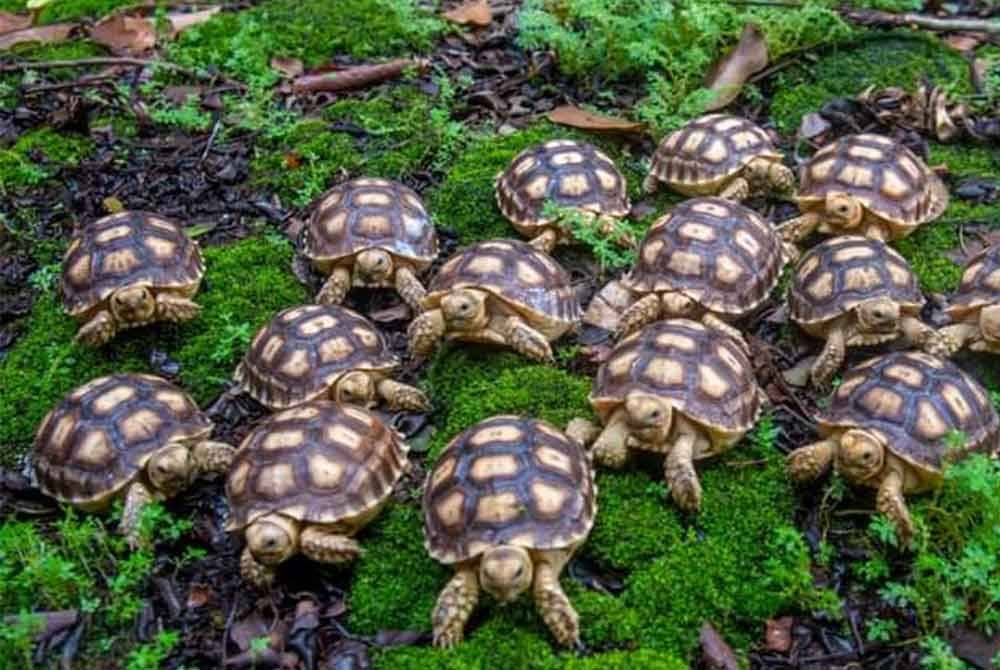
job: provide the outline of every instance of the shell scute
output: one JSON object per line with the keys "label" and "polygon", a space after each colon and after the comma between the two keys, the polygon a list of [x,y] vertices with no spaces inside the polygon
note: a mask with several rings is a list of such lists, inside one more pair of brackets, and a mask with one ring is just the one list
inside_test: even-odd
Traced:
{"label": "shell scute", "polygon": [[1000,244],[995,244],[982,250],[968,260],[964,267],[960,285],[955,295],[951,297],[947,311],[955,322],[964,318],[970,313],[982,307],[1000,302]]}

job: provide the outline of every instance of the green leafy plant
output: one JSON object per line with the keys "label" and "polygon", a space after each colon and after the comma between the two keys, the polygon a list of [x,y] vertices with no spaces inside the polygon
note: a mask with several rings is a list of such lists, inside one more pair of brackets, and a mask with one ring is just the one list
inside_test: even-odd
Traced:
{"label": "green leafy plant", "polygon": [[635,239],[642,232],[624,220],[601,219],[572,208],[562,207],[551,201],[547,201],[542,210],[542,216],[556,221],[570,230],[574,238],[579,242],[588,247],[600,264],[602,270],[626,267],[633,264],[636,258],[635,251],[630,248],[622,246],[621,240]]}

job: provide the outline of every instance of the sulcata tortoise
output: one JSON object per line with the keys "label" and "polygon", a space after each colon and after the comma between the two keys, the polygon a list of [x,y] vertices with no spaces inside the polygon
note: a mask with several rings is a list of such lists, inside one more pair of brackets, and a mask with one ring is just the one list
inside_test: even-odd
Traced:
{"label": "sulcata tortoise", "polygon": [[940,331],[945,343],[946,353],[950,355],[965,347],[973,351],[1000,354],[1000,244],[995,244],[978,253],[968,261],[964,269],[960,286],[956,294],[951,298],[947,312],[953,323]]}

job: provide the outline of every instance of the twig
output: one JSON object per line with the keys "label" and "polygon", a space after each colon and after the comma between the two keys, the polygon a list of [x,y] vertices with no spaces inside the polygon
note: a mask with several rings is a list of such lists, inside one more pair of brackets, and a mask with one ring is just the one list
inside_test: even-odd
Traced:
{"label": "twig", "polygon": [[361,65],[335,71],[303,75],[296,78],[293,83],[293,90],[297,92],[329,92],[360,88],[398,77],[412,67],[423,71],[428,65],[428,61],[421,59],[396,59],[385,63]]}
{"label": "twig", "polygon": [[22,71],[27,69],[34,70],[43,70],[101,65],[114,65],[149,67],[157,67],[198,79],[209,80],[221,79],[227,83],[244,88],[242,84],[228,80],[212,74],[201,72],[162,60],[137,58],[133,57],[94,57],[72,60],[30,61],[0,65],[0,72]]}
{"label": "twig", "polygon": [[114,80],[116,78],[111,75],[95,75],[93,76],[83,77],[74,81],[40,85],[24,88],[24,94],[30,94],[83,87],[104,84]]}
{"label": "twig", "polygon": [[221,125],[221,118],[217,118],[214,125],[203,152],[199,160],[199,165],[205,162],[215,140]]}
{"label": "twig", "polygon": [[912,13],[904,13],[898,14],[877,10],[855,9],[847,7],[840,10],[841,15],[847,20],[862,25],[876,27],[902,27],[911,26],[933,31],[956,31],[985,33],[992,35],[1000,35],[1000,22],[993,20],[966,18],[942,18]]}

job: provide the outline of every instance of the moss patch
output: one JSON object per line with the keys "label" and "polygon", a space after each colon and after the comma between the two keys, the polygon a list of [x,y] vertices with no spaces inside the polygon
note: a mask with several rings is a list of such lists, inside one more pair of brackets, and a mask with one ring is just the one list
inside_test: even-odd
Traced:
{"label": "moss patch", "polygon": [[[204,307],[199,318],[184,325],[160,324],[123,333],[101,350],[90,350],[71,343],[77,327],[74,321],[63,313],[56,294],[49,292],[39,298],[26,322],[26,333],[0,363],[0,444],[7,446],[1,460],[7,465],[26,450],[43,415],[71,389],[99,375],[115,372],[150,371],[150,354],[159,350],[181,364],[181,383],[202,404],[219,393],[254,332],[278,310],[304,301],[307,294],[288,269],[293,251],[285,240],[264,236],[226,246],[205,248],[207,271],[203,289],[195,299]],[[254,273],[254,281],[245,281],[250,268]]]}
{"label": "moss patch", "polygon": [[[51,3],[39,13],[39,23],[45,24],[82,18],[98,19],[119,8],[140,4],[137,0],[60,0]],[[26,0],[1,0],[0,5],[0,11],[19,13],[27,12],[26,5]]]}
{"label": "moss patch", "polygon": [[75,166],[95,149],[92,142],[85,137],[69,134],[61,134],[49,128],[44,128],[23,134],[10,149],[0,151],[0,194],[7,195],[32,186],[37,186],[58,173],[60,169]]}

